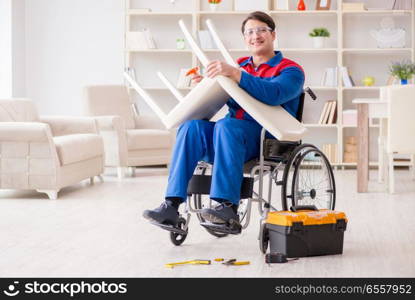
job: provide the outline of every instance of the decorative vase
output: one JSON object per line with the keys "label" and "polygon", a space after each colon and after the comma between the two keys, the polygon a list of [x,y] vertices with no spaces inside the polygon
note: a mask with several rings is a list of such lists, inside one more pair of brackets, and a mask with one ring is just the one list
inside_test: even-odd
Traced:
{"label": "decorative vase", "polygon": [[304,0],[299,0],[297,7],[297,10],[306,10],[306,6],[305,5]]}
{"label": "decorative vase", "polygon": [[313,40],[313,44],[314,48],[324,48],[326,39],[326,37],[314,37],[312,38]]}
{"label": "decorative vase", "polygon": [[407,85],[408,84],[408,80],[406,79],[402,79],[400,81],[402,86],[403,85]]}
{"label": "decorative vase", "polygon": [[219,4],[211,3],[210,4],[210,10],[213,11],[217,11],[218,5]]}

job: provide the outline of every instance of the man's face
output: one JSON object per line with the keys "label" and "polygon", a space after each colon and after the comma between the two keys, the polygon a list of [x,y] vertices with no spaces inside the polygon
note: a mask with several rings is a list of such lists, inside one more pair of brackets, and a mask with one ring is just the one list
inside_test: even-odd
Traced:
{"label": "man's face", "polygon": [[276,35],[275,32],[271,32],[267,24],[257,20],[248,20],[246,24],[245,23],[244,39],[247,46],[252,55],[260,55],[268,53],[274,49],[273,43]]}

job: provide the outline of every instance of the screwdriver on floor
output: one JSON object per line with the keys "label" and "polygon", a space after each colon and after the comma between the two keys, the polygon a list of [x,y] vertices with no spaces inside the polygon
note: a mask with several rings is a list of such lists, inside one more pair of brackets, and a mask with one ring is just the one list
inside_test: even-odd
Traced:
{"label": "screwdriver on floor", "polygon": [[197,264],[204,265],[210,265],[211,263],[211,261],[209,260],[196,259],[194,260],[187,261],[181,262],[171,263],[165,264],[165,267],[170,268],[174,268],[175,266],[182,265],[190,264],[197,265]]}

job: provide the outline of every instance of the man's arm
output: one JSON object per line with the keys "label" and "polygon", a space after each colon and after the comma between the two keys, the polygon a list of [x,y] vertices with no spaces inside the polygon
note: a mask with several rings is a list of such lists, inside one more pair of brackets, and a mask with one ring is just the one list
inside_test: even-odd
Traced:
{"label": "man's arm", "polygon": [[287,67],[281,71],[280,75],[273,78],[264,78],[256,77],[246,72],[241,72],[241,77],[239,82],[239,86],[249,93],[252,96],[263,103],[274,106],[283,104],[288,101],[301,94],[304,82],[304,73],[298,67]]}

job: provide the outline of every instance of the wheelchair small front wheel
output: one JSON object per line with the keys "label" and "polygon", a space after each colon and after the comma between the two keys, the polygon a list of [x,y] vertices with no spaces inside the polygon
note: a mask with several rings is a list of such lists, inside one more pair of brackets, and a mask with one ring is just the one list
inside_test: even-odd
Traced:
{"label": "wheelchair small front wheel", "polygon": [[303,144],[296,149],[293,153],[284,169],[282,195],[284,210],[288,210],[289,206],[308,205],[313,205],[320,209],[335,209],[335,204],[336,192],[334,176],[331,165],[325,155],[315,146],[307,144]]}
{"label": "wheelchair small front wheel", "polygon": [[[173,232],[170,232],[170,238],[172,243],[177,246],[181,245],[185,240],[187,236],[188,232],[188,227],[186,230],[186,234],[182,234]],[[181,229],[184,229],[186,222],[186,221],[184,218],[180,217],[178,222],[177,227]]]}

